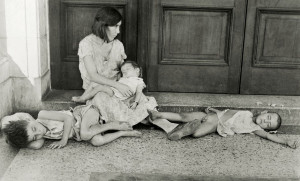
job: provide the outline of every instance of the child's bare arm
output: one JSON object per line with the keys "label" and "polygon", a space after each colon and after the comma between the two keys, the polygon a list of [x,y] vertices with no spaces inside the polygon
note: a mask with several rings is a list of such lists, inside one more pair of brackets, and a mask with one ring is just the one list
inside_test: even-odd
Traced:
{"label": "child's bare arm", "polygon": [[64,122],[64,129],[62,138],[60,141],[52,143],[49,147],[53,149],[56,148],[61,148],[65,146],[67,144],[72,127],[73,123],[75,122],[74,117],[58,111],[40,111],[39,115],[38,116],[39,119],[48,119],[60,121]]}
{"label": "child's bare arm", "polygon": [[254,131],[254,135],[255,134],[261,137],[277,143],[278,143],[289,146],[289,147],[294,148],[294,149],[298,147],[299,145],[297,141],[281,138],[275,135],[269,133],[263,130],[256,130],[258,131]]}
{"label": "child's bare arm", "polygon": [[30,142],[27,146],[27,148],[34,149],[36,150],[41,148],[42,147],[44,143],[44,139],[43,138],[35,141]]}
{"label": "child's bare arm", "polygon": [[140,101],[141,95],[144,93],[142,92],[145,87],[145,84],[141,84],[137,86],[136,93],[134,101],[130,106],[131,109],[135,109],[139,103]]}

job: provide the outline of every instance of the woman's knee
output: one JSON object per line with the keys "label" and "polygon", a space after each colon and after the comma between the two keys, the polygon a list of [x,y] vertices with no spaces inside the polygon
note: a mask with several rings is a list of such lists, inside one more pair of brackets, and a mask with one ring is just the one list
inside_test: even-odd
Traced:
{"label": "woman's knee", "polygon": [[94,146],[100,146],[105,144],[105,140],[104,140],[103,136],[99,135],[95,136],[90,140],[90,143]]}

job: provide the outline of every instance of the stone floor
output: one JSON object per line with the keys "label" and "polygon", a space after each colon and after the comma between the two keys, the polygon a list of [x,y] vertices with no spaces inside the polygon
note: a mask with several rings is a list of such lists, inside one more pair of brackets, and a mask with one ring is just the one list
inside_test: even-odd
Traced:
{"label": "stone floor", "polygon": [[[9,166],[2,178],[3,181],[32,180],[78,180],[82,181],[89,180],[93,181],[98,180],[165,180],[169,181],[174,180],[222,180],[226,181],[233,180],[300,180],[300,149],[292,149],[260,138],[254,135],[237,135],[230,137],[223,138],[215,134],[196,139],[192,138],[185,138],[179,141],[169,141],[161,130],[138,128],[144,135],[140,138],[122,138],[101,147],[94,147],[87,143],[70,141],[66,148],[56,150],[52,150],[45,147],[51,143],[47,141],[45,146],[40,150],[21,149]],[[289,137],[295,139],[300,139],[300,135],[278,135],[284,137]]]}
{"label": "stone floor", "polygon": [[9,166],[17,154],[19,150],[15,148],[8,146],[5,141],[2,134],[0,132],[0,179],[4,174],[6,170]]}
{"label": "stone floor", "polygon": [[[87,180],[94,181],[138,180],[153,181],[159,180],[174,181],[180,180],[229,181],[243,180],[247,181],[258,180],[300,180],[300,148],[295,150],[260,138],[254,135],[239,135],[223,138],[215,134],[196,139],[190,138],[185,138],[179,141],[169,141],[163,131],[139,126],[136,128],[144,134],[141,138],[122,138],[101,147],[94,147],[87,143],[70,141],[66,148],[56,150],[52,150],[45,147],[51,143],[47,142],[41,150],[15,149],[5,143],[4,138],[0,134],[0,178],[5,181],[26,180],[41,180],[45,181],[52,180],[78,180],[83,181]],[[277,112],[282,116],[283,122],[280,132],[285,133],[278,136],[300,140],[300,96],[276,96],[209,94],[159,93],[151,93],[158,101],[161,111],[172,111],[176,112],[189,111],[199,111],[208,106],[223,108],[232,108],[266,110]],[[52,91],[41,107],[41,109],[54,110],[61,110],[76,106],[70,100],[73,95],[80,95],[83,91]],[[24,111],[36,114],[37,110],[15,110]]]}

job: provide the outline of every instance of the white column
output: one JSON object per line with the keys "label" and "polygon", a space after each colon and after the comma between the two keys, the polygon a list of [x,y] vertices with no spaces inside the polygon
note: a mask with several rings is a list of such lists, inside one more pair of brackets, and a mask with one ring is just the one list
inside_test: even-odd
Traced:
{"label": "white column", "polygon": [[4,18],[0,18],[0,22],[4,21],[5,25],[5,29],[0,29],[0,48],[5,47],[0,52],[2,56],[7,56],[10,60],[10,76],[13,80],[13,89],[14,105],[17,110],[34,110],[40,107],[43,94],[50,89],[50,83],[48,33],[48,14],[47,7],[48,9],[47,0],[1,0],[4,7],[0,14],[4,14]]}

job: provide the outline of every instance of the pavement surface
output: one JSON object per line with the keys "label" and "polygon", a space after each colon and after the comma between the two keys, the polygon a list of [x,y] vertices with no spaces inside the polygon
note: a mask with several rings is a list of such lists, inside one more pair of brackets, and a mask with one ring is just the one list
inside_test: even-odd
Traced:
{"label": "pavement surface", "polygon": [[[37,180],[78,180],[82,181],[89,180],[164,180],[168,181],[175,180],[273,180],[300,180],[300,149],[292,149],[285,146],[262,139],[254,135],[248,134],[236,135],[224,138],[216,134],[213,134],[197,139],[190,137],[185,138],[179,141],[171,141],[166,138],[166,134],[162,131],[157,129],[152,129],[136,128],[143,133],[142,138],[121,138],[109,144],[99,147],[94,147],[88,143],[72,141],[63,149],[51,150],[46,147],[51,141],[46,142],[45,146],[40,150],[21,149],[12,161],[1,180],[9,181],[28,180],[32,181]],[[279,136],[300,140],[300,135],[284,135]]]}
{"label": "pavement surface", "polygon": [[[216,134],[212,134],[198,139],[188,137],[178,141],[170,141],[162,130],[146,128],[141,125],[135,128],[143,133],[142,138],[122,138],[101,147],[94,147],[88,143],[72,141],[63,149],[53,150],[46,148],[52,142],[48,140],[42,150],[16,149],[6,144],[0,132],[0,179],[9,181],[28,180],[33,181],[37,180],[50,181],[66,180],[115,181],[147,180],[185,181],[196,180],[213,181],[217,180],[228,181],[243,180],[247,181],[258,180],[300,180],[300,148],[294,149],[248,134],[236,135],[224,138]],[[147,94],[155,97],[159,105],[159,111],[186,112],[201,111],[206,107],[210,106],[222,109],[230,108],[243,109],[253,109],[259,111],[266,110],[279,113],[283,120],[280,132],[279,136],[300,140],[300,96],[237,95],[182,93],[157,93],[153,92]],[[39,110],[24,109],[15,111],[29,112],[35,117],[38,111],[42,109],[51,110],[61,110],[76,106],[74,102],[70,101],[72,96],[81,95],[83,91],[74,91],[52,90],[46,99],[42,103]]]}

